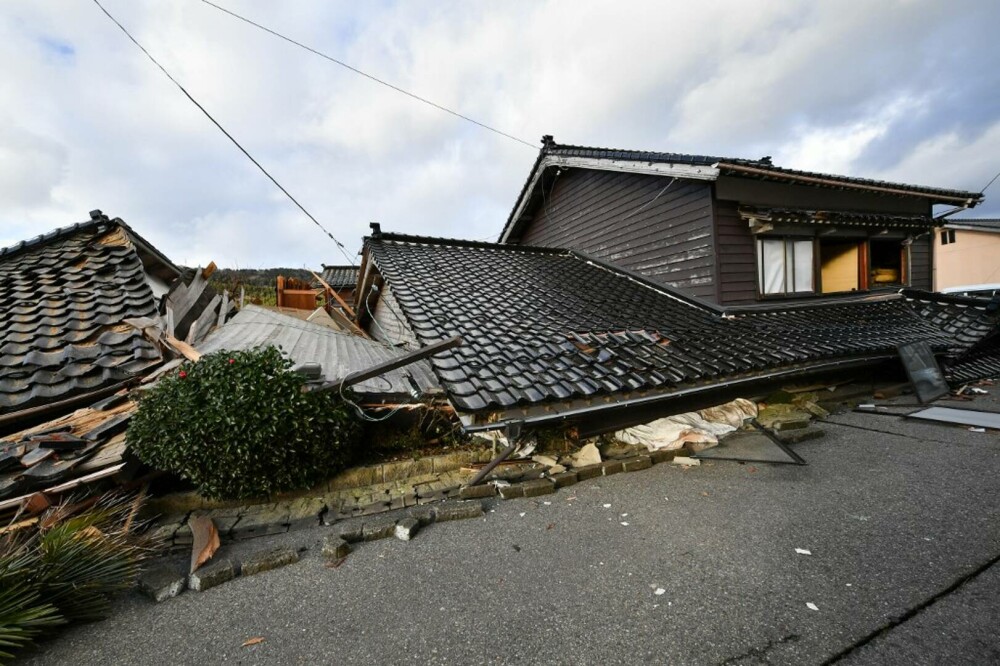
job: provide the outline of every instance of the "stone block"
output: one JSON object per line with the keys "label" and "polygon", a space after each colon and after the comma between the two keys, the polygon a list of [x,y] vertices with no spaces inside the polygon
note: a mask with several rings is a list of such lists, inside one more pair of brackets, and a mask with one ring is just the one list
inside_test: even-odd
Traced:
{"label": "stone block", "polygon": [[672,461],[677,455],[685,455],[685,449],[658,449],[649,453],[649,456],[653,464],[658,464]]}
{"label": "stone block", "polygon": [[416,534],[419,529],[420,524],[418,520],[412,517],[410,518],[406,518],[398,522],[395,526],[395,534],[396,538],[405,541],[411,540]]}
{"label": "stone block", "polygon": [[242,576],[252,575],[291,564],[299,561],[299,554],[295,549],[284,547],[256,552],[244,558],[240,568]]}
{"label": "stone block", "polygon": [[421,475],[432,473],[435,469],[432,460],[427,458],[422,459],[397,461],[383,464],[383,481],[387,483],[390,482],[408,479]]}
{"label": "stone block", "polygon": [[579,481],[581,481],[597,477],[603,475],[603,468],[602,464],[596,464],[580,467],[575,469]]}
{"label": "stone block", "polygon": [[809,417],[784,417],[786,418],[776,419],[773,423],[773,429],[777,431],[783,431],[808,428],[810,421]]}
{"label": "stone block", "polygon": [[371,541],[390,537],[393,535],[396,523],[394,519],[376,519],[364,522],[363,533],[363,541]]}
{"label": "stone block", "polygon": [[418,504],[426,504],[440,501],[445,499],[446,496],[444,490],[435,490],[433,491],[419,492],[417,500]]}
{"label": "stone block", "polygon": [[555,486],[553,482],[548,479],[538,479],[536,480],[526,481],[521,484],[524,497],[532,497],[555,493]]}
{"label": "stone block", "polygon": [[236,577],[237,573],[237,566],[232,560],[226,559],[222,559],[203,566],[191,574],[188,579],[188,585],[190,589],[201,592],[229,581]]}
{"label": "stone block", "polygon": [[473,451],[458,451],[451,453],[432,457],[433,471],[437,473],[458,469],[475,461],[476,457]]}
{"label": "stone block", "polygon": [[356,519],[351,519],[335,524],[333,530],[333,536],[341,538],[348,542],[355,542],[363,540],[364,522]]}
{"label": "stone block", "polygon": [[607,476],[619,473],[623,471],[623,465],[621,461],[615,460],[610,461],[606,461],[600,464],[602,475]]}
{"label": "stone block", "polygon": [[781,431],[776,434],[781,441],[786,444],[795,444],[800,442],[822,437],[825,433],[819,428],[811,426],[804,428]]}
{"label": "stone block", "polygon": [[381,465],[352,468],[344,471],[331,479],[329,483],[329,490],[336,490],[369,486],[382,482],[383,476],[383,471]]}
{"label": "stone block", "polygon": [[[289,515],[287,507],[279,507],[277,508],[267,508],[263,510],[248,510],[228,531],[230,537],[234,539],[244,539],[287,532]],[[220,535],[223,529],[219,527]]]}
{"label": "stone block", "polygon": [[474,499],[492,497],[497,494],[496,488],[493,484],[485,483],[474,486],[468,486],[460,488],[459,497],[462,499]]}
{"label": "stone block", "polygon": [[173,567],[165,565],[161,565],[145,571],[139,576],[138,585],[141,592],[158,603],[174,597],[183,591],[187,583],[187,577],[179,567]]}
{"label": "stone block", "polygon": [[515,498],[524,497],[524,489],[522,484],[512,484],[505,486],[499,486],[498,491],[501,498],[506,500]]}
{"label": "stone block", "polygon": [[313,497],[315,498],[302,498],[287,503],[288,519],[289,523],[300,521],[309,518],[316,520],[317,524],[320,513],[327,509],[327,502],[322,498]]}
{"label": "stone block", "polygon": [[572,485],[578,483],[578,473],[574,471],[567,471],[552,475],[551,479],[557,489]]}
{"label": "stone block", "polygon": [[439,505],[434,508],[435,522],[441,522],[482,517],[483,513],[482,504],[478,501],[465,501],[461,502],[451,502]]}
{"label": "stone block", "polygon": [[386,512],[386,511],[390,510],[390,504],[386,501],[377,501],[360,507],[360,516],[366,516],[373,515]]}
{"label": "stone block", "polygon": [[652,466],[652,461],[649,455],[638,455],[633,457],[624,459],[621,461],[624,472],[630,472],[648,469]]}
{"label": "stone block", "polygon": [[435,512],[433,507],[427,506],[416,506],[408,509],[407,514],[418,521],[423,526],[429,525],[435,521]]}
{"label": "stone block", "polygon": [[[177,528],[173,536],[173,543],[175,546],[184,545],[191,545],[193,542],[193,538],[190,526],[185,524]],[[220,531],[220,536],[222,536],[221,529]]]}
{"label": "stone block", "polygon": [[325,560],[330,561],[335,561],[347,556],[350,552],[351,548],[348,542],[336,535],[327,535],[324,539],[322,549],[322,554]]}

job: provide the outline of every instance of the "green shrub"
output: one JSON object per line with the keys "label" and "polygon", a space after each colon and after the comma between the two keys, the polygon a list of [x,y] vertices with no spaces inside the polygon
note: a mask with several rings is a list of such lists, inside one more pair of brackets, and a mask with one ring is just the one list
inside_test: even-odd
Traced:
{"label": "green shrub", "polygon": [[157,469],[171,472],[192,482],[204,496],[221,499],[261,498],[277,492],[309,487],[342,469],[353,453],[361,429],[349,408],[333,391],[304,392],[305,377],[290,371],[291,363],[274,346],[262,349],[233,352],[222,351],[202,357],[197,363],[188,363],[166,376],[140,400],[139,407],[130,424],[127,437],[130,448],[140,460]]}

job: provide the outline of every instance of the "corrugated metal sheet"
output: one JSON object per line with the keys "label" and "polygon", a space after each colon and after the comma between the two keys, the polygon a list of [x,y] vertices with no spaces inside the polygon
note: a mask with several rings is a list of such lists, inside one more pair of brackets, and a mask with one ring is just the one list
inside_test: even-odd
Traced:
{"label": "corrugated metal sheet", "polygon": [[[251,305],[247,305],[223,326],[212,333],[197,349],[204,354],[225,350],[237,351],[275,345],[296,363],[316,362],[321,364],[325,376],[328,380],[339,379],[353,372],[366,369],[402,355],[402,351],[377,342]],[[421,361],[356,385],[353,389],[360,394],[408,396],[411,386],[404,375],[411,375],[422,393],[439,387],[427,361]]]}

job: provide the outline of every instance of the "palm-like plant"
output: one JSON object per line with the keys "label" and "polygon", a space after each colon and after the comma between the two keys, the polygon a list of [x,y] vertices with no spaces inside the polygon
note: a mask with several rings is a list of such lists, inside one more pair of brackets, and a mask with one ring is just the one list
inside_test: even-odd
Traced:
{"label": "palm-like plant", "polygon": [[48,633],[61,624],[102,619],[108,614],[112,593],[133,586],[143,562],[153,554],[158,546],[141,533],[143,525],[133,519],[140,500],[121,495],[107,495],[82,512],[71,514],[71,504],[59,505],[32,527],[12,530],[0,540],[0,660],[12,657],[14,652]]}

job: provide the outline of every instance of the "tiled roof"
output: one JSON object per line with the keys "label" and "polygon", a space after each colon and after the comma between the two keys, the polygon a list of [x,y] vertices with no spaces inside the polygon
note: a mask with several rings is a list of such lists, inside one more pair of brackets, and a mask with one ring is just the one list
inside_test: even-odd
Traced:
{"label": "tiled roof", "polygon": [[156,305],[141,262],[126,227],[118,221],[101,217],[79,224],[0,250],[0,413],[18,410],[118,383],[159,361],[159,353],[138,332],[122,323],[125,318],[156,315]]}
{"label": "tiled roof", "polygon": [[472,412],[633,392],[671,393],[684,389],[840,360],[894,357],[898,343],[927,339],[939,352],[948,350],[953,340],[941,326],[920,316],[905,299],[751,312],[730,318],[666,288],[572,251],[381,234],[366,240],[366,250],[390,287],[418,340],[425,344],[458,334],[466,344],[431,359],[436,373],[457,409]]}
{"label": "tiled roof", "polygon": [[950,218],[945,221],[944,228],[952,228],[976,230],[980,231],[1000,233],[1000,219],[976,218]]}
{"label": "tiled roof", "polygon": [[321,276],[326,283],[331,287],[335,289],[346,289],[355,287],[358,279],[358,267],[354,266],[332,266],[324,265]]}
{"label": "tiled roof", "polygon": [[780,180],[782,176],[791,176],[813,178],[838,182],[848,184],[904,190],[919,194],[974,199],[981,199],[981,194],[955,189],[931,187],[793,169],[775,166],[771,163],[770,158],[752,159],[644,151],[626,150],[552,144],[542,149],[546,154],[614,160],[634,161],[652,163],[667,163],[697,165],[719,165],[722,172],[740,175],[744,173],[732,167],[751,167],[769,172],[770,177]]}
{"label": "tiled roof", "polygon": [[551,137],[544,137],[542,147],[515,203],[499,237],[503,238],[519,221],[514,219],[525,197],[530,196],[535,174],[547,156],[614,162],[633,162],[649,164],[687,165],[696,167],[717,166],[720,174],[768,180],[806,182],[826,187],[842,187],[854,189],[870,188],[885,191],[896,191],[936,198],[972,200],[972,206],[982,200],[982,194],[960,190],[913,185],[785,168],[773,165],[769,157],[755,160],[751,159],[667,152],[644,151],[556,144]]}
{"label": "tiled roof", "polygon": [[820,224],[844,226],[862,226],[867,227],[878,226],[899,229],[928,229],[936,224],[930,215],[881,213],[870,213],[851,211],[837,211],[741,206],[738,213],[745,219],[753,218],[774,223],[807,224]]}
{"label": "tiled roof", "polygon": [[[224,349],[232,351],[277,345],[294,363],[320,363],[326,379],[330,381],[340,379],[353,372],[366,369],[400,356],[404,352],[378,342],[252,305],[247,305],[223,326],[212,333],[197,349],[204,354]],[[359,393],[381,396],[409,397],[412,388],[405,375],[411,375],[420,391],[427,392],[440,387],[427,362],[418,362],[353,386],[353,390]]]}

